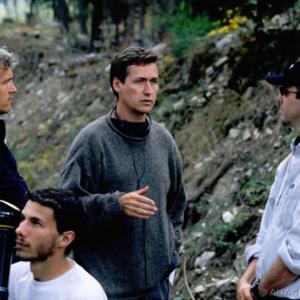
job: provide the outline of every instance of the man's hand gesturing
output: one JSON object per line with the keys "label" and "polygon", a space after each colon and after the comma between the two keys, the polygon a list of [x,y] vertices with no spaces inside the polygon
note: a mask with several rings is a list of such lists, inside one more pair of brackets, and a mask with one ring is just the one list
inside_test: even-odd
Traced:
{"label": "man's hand gesturing", "polygon": [[132,192],[126,193],[120,196],[120,200],[122,204],[124,213],[129,216],[138,218],[143,219],[147,219],[152,216],[157,212],[157,208],[154,201],[144,195],[148,192],[149,192],[149,188],[150,187],[146,186],[141,189]]}

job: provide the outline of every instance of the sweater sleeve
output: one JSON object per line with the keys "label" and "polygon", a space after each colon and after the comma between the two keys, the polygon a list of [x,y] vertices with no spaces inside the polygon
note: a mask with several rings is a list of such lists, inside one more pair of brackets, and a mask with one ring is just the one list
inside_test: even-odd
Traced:
{"label": "sweater sleeve", "polygon": [[108,216],[119,216],[122,212],[121,204],[119,200],[120,192],[117,191],[113,193],[102,194],[98,193],[92,193],[82,184],[85,180],[82,176],[88,176],[82,173],[83,170],[78,162],[73,162],[63,169],[61,176],[61,184],[62,188],[70,189],[76,193],[81,201],[85,209],[89,215],[98,218],[102,217],[104,218],[108,218]]}
{"label": "sweater sleeve", "polygon": [[119,191],[103,194],[99,193],[100,188],[99,186],[101,171],[95,166],[99,166],[99,169],[101,169],[101,163],[97,155],[99,155],[94,148],[81,141],[75,140],[68,153],[61,174],[60,183],[62,188],[70,189],[77,195],[82,203],[90,225],[89,228],[94,228],[95,225],[98,226],[105,223],[110,222],[123,215],[121,203],[119,199],[120,193]]}
{"label": "sweater sleeve", "polygon": [[173,227],[175,235],[175,248],[178,253],[179,248],[182,243],[183,238],[182,237],[182,228],[184,216],[184,212],[186,205],[186,196],[184,188],[182,173],[182,164],[180,155],[176,147],[173,157],[174,165],[173,176],[170,189],[168,195],[168,204],[167,202],[168,215]]}

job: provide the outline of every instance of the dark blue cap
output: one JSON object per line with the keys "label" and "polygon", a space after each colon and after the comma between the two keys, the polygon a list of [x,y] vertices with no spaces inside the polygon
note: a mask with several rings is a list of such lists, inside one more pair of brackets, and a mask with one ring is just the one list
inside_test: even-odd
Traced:
{"label": "dark blue cap", "polygon": [[286,86],[291,85],[300,86],[300,61],[299,61],[292,64],[287,68],[281,74],[267,75],[263,78],[272,85],[279,85]]}

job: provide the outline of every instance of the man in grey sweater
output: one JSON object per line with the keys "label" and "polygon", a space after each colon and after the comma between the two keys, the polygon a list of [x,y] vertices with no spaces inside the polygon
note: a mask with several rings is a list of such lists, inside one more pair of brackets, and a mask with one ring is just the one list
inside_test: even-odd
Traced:
{"label": "man in grey sweater", "polygon": [[88,216],[89,223],[86,238],[74,251],[75,259],[95,277],[101,282],[110,300],[115,299],[124,300],[169,299],[170,291],[169,275],[176,268],[178,251],[182,240],[182,225],[186,199],[182,177],[181,159],[174,140],[166,128],[151,119],[149,115],[155,104],[159,85],[157,57],[153,52],[140,48],[129,48],[116,55],[111,64],[110,81],[112,89],[117,99],[116,105],[110,113],[87,125],[76,137],[68,152],[61,175],[62,186],[73,190],[79,195]]}

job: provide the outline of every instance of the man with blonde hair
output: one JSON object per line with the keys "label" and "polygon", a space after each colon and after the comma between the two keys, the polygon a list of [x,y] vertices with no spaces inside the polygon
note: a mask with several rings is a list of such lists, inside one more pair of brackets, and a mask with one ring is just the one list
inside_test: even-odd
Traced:
{"label": "man with blonde hair", "polygon": [[[5,140],[6,133],[4,120],[0,119],[0,199],[2,199],[12,203],[20,208],[24,207],[24,195],[27,190],[26,184],[22,177],[18,173],[16,161],[12,153],[6,145]],[[0,117],[10,112],[13,106],[13,96],[18,91],[13,81],[13,70],[17,62],[16,56],[11,53],[4,47],[0,47]]]}

